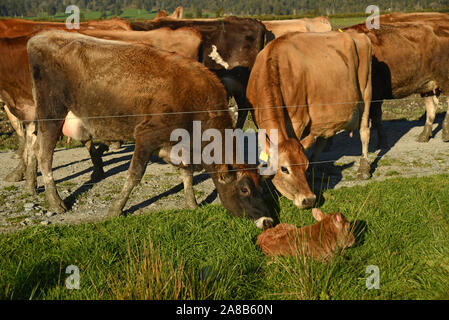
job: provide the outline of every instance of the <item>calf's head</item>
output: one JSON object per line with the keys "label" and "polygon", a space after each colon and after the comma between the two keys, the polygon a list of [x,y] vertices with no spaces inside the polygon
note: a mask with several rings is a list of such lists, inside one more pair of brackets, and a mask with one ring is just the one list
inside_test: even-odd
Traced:
{"label": "calf's head", "polygon": [[[321,210],[317,208],[313,208],[312,213],[315,219],[322,225],[326,227],[324,228],[329,230],[329,234],[331,234],[336,238],[332,239],[336,242],[335,243],[338,248],[345,248],[353,246],[355,242],[355,238],[350,223],[342,214],[338,212],[330,214],[324,214]],[[317,232],[323,232],[323,226],[318,229],[317,227]]]}
{"label": "calf's head", "polygon": [[263,189],[261,185],[261,178],[255,166],[243,165],[219,165],[215,174],[211,174],[218,192],[221,201],[224,207],[234,215],[239,217],[244,216],[253,220],[258,228],[265,229],[273,226],[273,220],[270,211],[263,198]]}
{"label": "calf's head", "polygon": [[[302,145],[295,139],[291,138],[280,143],[279,142],[277,153],[277,169],[272,181],[275,186],[280,193],[289,199],[293,201],[296,206],[302,209],[311,208],[315,202],[316,197],[312,192],[308,184],[306,177],[306,170],[307,172],[309,162],[304,152]],[[270,158],[275,157],[274,152],[270,152]]]}

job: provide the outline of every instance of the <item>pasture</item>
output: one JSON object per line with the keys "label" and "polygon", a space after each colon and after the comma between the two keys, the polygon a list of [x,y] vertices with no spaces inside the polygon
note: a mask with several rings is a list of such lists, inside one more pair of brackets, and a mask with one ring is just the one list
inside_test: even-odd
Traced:
{"label": "pasture", "polygon": [[[449,299],[449,231],[449,198],[447,193],[449,178],[447,174],[421,178],[395,178],[362,186],[325,191],[322,195],[326,200],[322,208],[325,212],[341,211],[352,221],[359,221],[363,231],[356,247],[351,248],[327,264],[305,260],[301,257],[268,259],[254,244],[259,232],[250,220],[231,218],[220,205],[207,205],[198,210],[167,210],[95,223],[84,223],[74,226],[33,226],[21,231],[0,236],[0,297],[6,299],[289,299]],[[301,212],[288,201],[281,199],[281,221],[301,225],[312,223],[310,210]],[[65,286],[67,265],[77,265],[80,270],[80,290],[68,290]],[[380,289],[366,290],[366,268],[370,265],[377,265],[380,271]]]}
{"label": "pasture", "polygon": [[[315,299],[449,299],[449,255],[448,176],[446,172],[449,155],[439,137],[440,115],[435,124],[435,137],[427,145],[413,142],[422,125],[423,103],[418,100],[409,102],[397,101],[386,103],[386,128],[396,143],[386,154],[380,155],[371,182],[356,181],[354,165],[360,149],[357,135],[352,142],[345,133],[337,136],[331,151],[323,154],[323,159],[334,159],[339,174],[316,178],[312,184],[322,209],[326,213],[340,211],[351,221],[359,221],[361,234],[356,247],[348,249],[329,263],[306,261],[301,257],[267,259],[254,243],[259,232],[250,220],[233,218],[222,208],[213,192],[214,186],[205,174],[196,175],[195,194],[203,206],[197,210],[183,210],[183,193],[179,171],[166,164],[154,163],[149,165],[142,183],[132,195],[126,217],[104,221],[104,212],[124,180],[133,147],[128,145],[105,155],[106,179],[96,184],[89,183],[91,168],[87,152],[82,148],[64,148],[55,153],[55,175],[60,193],[72,209],[63,215],[47,216],[42,187],[36,197],[22,195],[22,183],[1,183],[0,198],[0,258],[0,297],[6,299]],[[298,210],[288,199],[280,198],[279,221],[303,226],[314,222],[310,210]],[[65,286],[65,268],[69,265],[79,266],[81,274],[81,289],[69,291]],[[380,289],[366,290],[366,267],[376,264],[380,271]],[[1,153],[2,175],[14,167],[12,152]],[[27,211],[23,206],[31,202],[37,206]],[[373,162],[379,154],[371,149],[370,158]],[[373,132],[372,145],[377,141]],[[42,221],[50,224],[42,227]],[[447,107],[441,104],[440,111]]]}
{"label": "pasture", "polygon": [[[124,209],[124,217],[107,218],[106,211],[124,184],[135,144],[126,140],[120,148],[107,151],[103,157],[105,178],[97,183],[89,179],[93,169],[87,150],[74,140],[69,144],[60,138],[54,155],[53,170],[58,191],[69,211],[59,214],[46,210],[49,206],[44,194],[42,174],[37,177],[37,195],[24,193],[25,182],[6,182],[3,178],[18,164],[13,152],[19,142],[2,109],[0,113],[0,291],[0,299],[300,299],[327,300],[352,299],[449,299],[449,197],[447,190],[449,184],[447,143],[442,142],[443,117],[447,106],[446,100],[439,104],[431,138],[428,143],[418,143],[416,139],[425,122],[423,101],[416,95],[409,98],[385,102],[383,123],[388,136],[389,148],[377,149],[377,133],[372,129],[369,153],[372,179],[360,182],[356,177],[361,147],[359,134],[338,133],[331,146],[320,158],[326,165],[326,174],[311,168],[306,176],[317,201],[315,205],[327,213],[339,211],[353,224],[356,240],[356,246],[342,251],[331,261],[323,262],[312,261],[302,256],[269,258],[264,255],[255,243],[260,231],[251,220],[232,217],[220,203],[215,186],[206,172],[196,173],[193,180],[194,192],[200,206],[197,210],[186,210],[181,171],[153,156],[140,184],[134,189]],[[264,200],[269,204],[279,201],[274,213],[280,222],[303,226],[314,223],[311,210],[300,210],[289,200],[277,194],[268,180]],[[72,289],[67,288],[67,269],[74,266],[80,271],[80,288]],[[364,18],[341,16],[331,20],[335,29],[359,22]],[[152,18],[151,13],[128,10],[121,15],[130,20]],[[378,288],[369,288],[372,267],[378,270]],[[82,20],[99,19],[91,13],[86,13]],[[249,115],[245,129],[255,128]],[[64,15],[58,14],[48,20],[64,20]]]}

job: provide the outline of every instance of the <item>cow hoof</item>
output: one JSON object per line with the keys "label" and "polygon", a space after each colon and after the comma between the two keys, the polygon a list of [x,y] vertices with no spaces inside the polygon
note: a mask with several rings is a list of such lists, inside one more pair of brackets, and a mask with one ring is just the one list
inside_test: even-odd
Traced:
{"label": "cow hoof", "polygon": [[26,193],[32,196],[35,196],[37,194],[36,189],[36,187],[34,186],[30,186],[26,185],[24,190],[25,192]]}
{"label": "cow hoof", "polygon": [[445,142],[449,142],[449,131],[444,131],[443,129],[442,137],[442,141]]}
{"label": "cow hoof", "polygon": [[429,125],[425,125],[423,130],[421,134],[418,136],[416,141],[421,143],[425,143],[429,141],[432,135],[432,127]]}
{"label": "cow hoof", "polygon": [[186,203],[186,208],[190,210],[194,210],[198,208],[199,207],[197,203],[196,202],[194,203]]}
{"label": "cow hoof", "polygon": [[369,161],[364,158],[363,157],[360,161],[360,165],[357,174],[357,178],[360,180],[367,180],[371,178],[370,169],[371,169],[370,166]]}
{"label": "cow hoof", "polygon": [[371,178],[371,174],[369,172],[363,171],[364,172],[359,171],[357,174],[357,179],[362,180],[369,180]]}
{"label": "cow hoof", "polygon": [[67,207],[66,206],[62,200],[61,200],[56,203],[51,204],[49,207],[48,211],[50,212],[54,212],[58,214],[61,214],[67,211]]}
{"label": "cow hoof", "polygon": [[417,137],[416,141],[422,143],[426,143],[430,140],[430,136],[427,135],[423,133],[421,134]]}
{"label": "cow hoof", "polygon": [[23,172],[21,172],[13,171],[4,178],[4,181],[9,182],[17,182],[22,181],[24,176]]}
{"label": "cow hoof", "polygon": [[122,215],[123,214],[122,210],[115,205],[113,205],[107,210],[107,214],[106,214],[108,218],[116,218]]}

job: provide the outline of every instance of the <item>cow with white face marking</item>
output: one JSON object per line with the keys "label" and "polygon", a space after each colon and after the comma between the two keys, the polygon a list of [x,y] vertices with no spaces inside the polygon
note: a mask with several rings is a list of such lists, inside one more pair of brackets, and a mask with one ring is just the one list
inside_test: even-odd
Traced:
{"label": "cow with white face marking", "polygon": [[[136,144],[127,179],[122,190],[109,209],[108,216],[120,215],[133,189],[140,181],[153,152],[167,152],[177,143],[171,140],[172,131],[182,129],[191,134],[194,121],[201,121],[202,130],[217,129],[223,136],[225,128],[231,128],[232,122],[229,113],[220,111],[226,108],[226,92],[217,77],[198,62],[152,46],[100,39],[78,34],[59,31],[46,31],[32,38],[27,47],[31,70],[36,112],[39,118],[51,118],[56,120],[39,122],[36,151],[45,186],[46,198],[52,211],[63,212],[67,209],[57,192],[52,173],[53,150],[64,118],[70,111],[75,115],[90,139],[111,140],[135,140]],[[270,227],[273,221],[262,197],[259,173],[246,165],[237,166],[234,162],[225,161],[226,152],[222,152],[221,161],[210,164],[202,161],[201,166],[210,174],[224,206],[236,216],[245,216],[254,220],[259,227]]]}
{"label": "cow with white face marking", "polygon": [[232,17],[227,17],[223,19],[175,19],[167,17],[143,22],[131,22],[132,29],[140,31],[157,29],[163,27],[174,29],[188,26],[193,28],[200,32],[202,36],[202,50],[200,60],[206,67],[215,72],[225,86],[229,96],[233,96],[237,103],[239,110],[237,125],[238,128],[242,128],[247,115],[246,88],[250,72],[259,51],[263,49],[266,39],[266,29],[263,24],[259,21],[251,19]]}

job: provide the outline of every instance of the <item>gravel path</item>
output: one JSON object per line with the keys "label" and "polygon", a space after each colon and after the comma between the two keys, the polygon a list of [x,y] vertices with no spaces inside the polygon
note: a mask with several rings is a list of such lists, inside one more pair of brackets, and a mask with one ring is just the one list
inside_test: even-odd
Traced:
{"label": "gravel path", "polygon": [[[8,183],[2,180],[16,165],[17,160],[12,158],[13,152],[0,152],[0,232],[8,232],[25,228],[30,225],[71,224],[104,220],[106,210],[112,199],[122,187],[133,151],[133,145],[125,145],[120,149],[107,153],[104,158],[106,178],[95,185],[89,181],[92,170],[88,152],[84,148],[58,149],[55,153],[53,166],[55,179],[61,196],[71,210],[66,213],[58,215],[46,211],[41,176],[38,177],[39,192],[37,196],[31,196],[21,193],[24,182]],[[434,126],[434,137],[427,143],[417,143],[414,138],[422,131],[423,120],[407,121],[403,120],[385,121],[385,127],[389,135],[390,149],[385,151],[375,150],[377,142],[375,131],[371,133],[370,160],[373,164],[373,178],[368,181],[357,181],[356,176],[361,149],[358,133],[350,140],[348,133],[341,133],[335,137],[330,151],[322,154],[322,161],[334,160],[333,174],[325,177],[315,177],[314,183],[315,189],[321,180],[330,188],[348,187],[386,179],[396,176],[408,177],[429,175],[448,172],[449,168],[449,145],[441,141],[441,124],[443,117],[440,113]],[[142,182],[133,192],[124,210],[131,214],[142,214],[143,212],[184,208],[182,181],[179,170],[161,162],[155,162],[148,166]],[[195,175],[195,192],[199,203],[219,202],[212,182],[205,173]]]}

